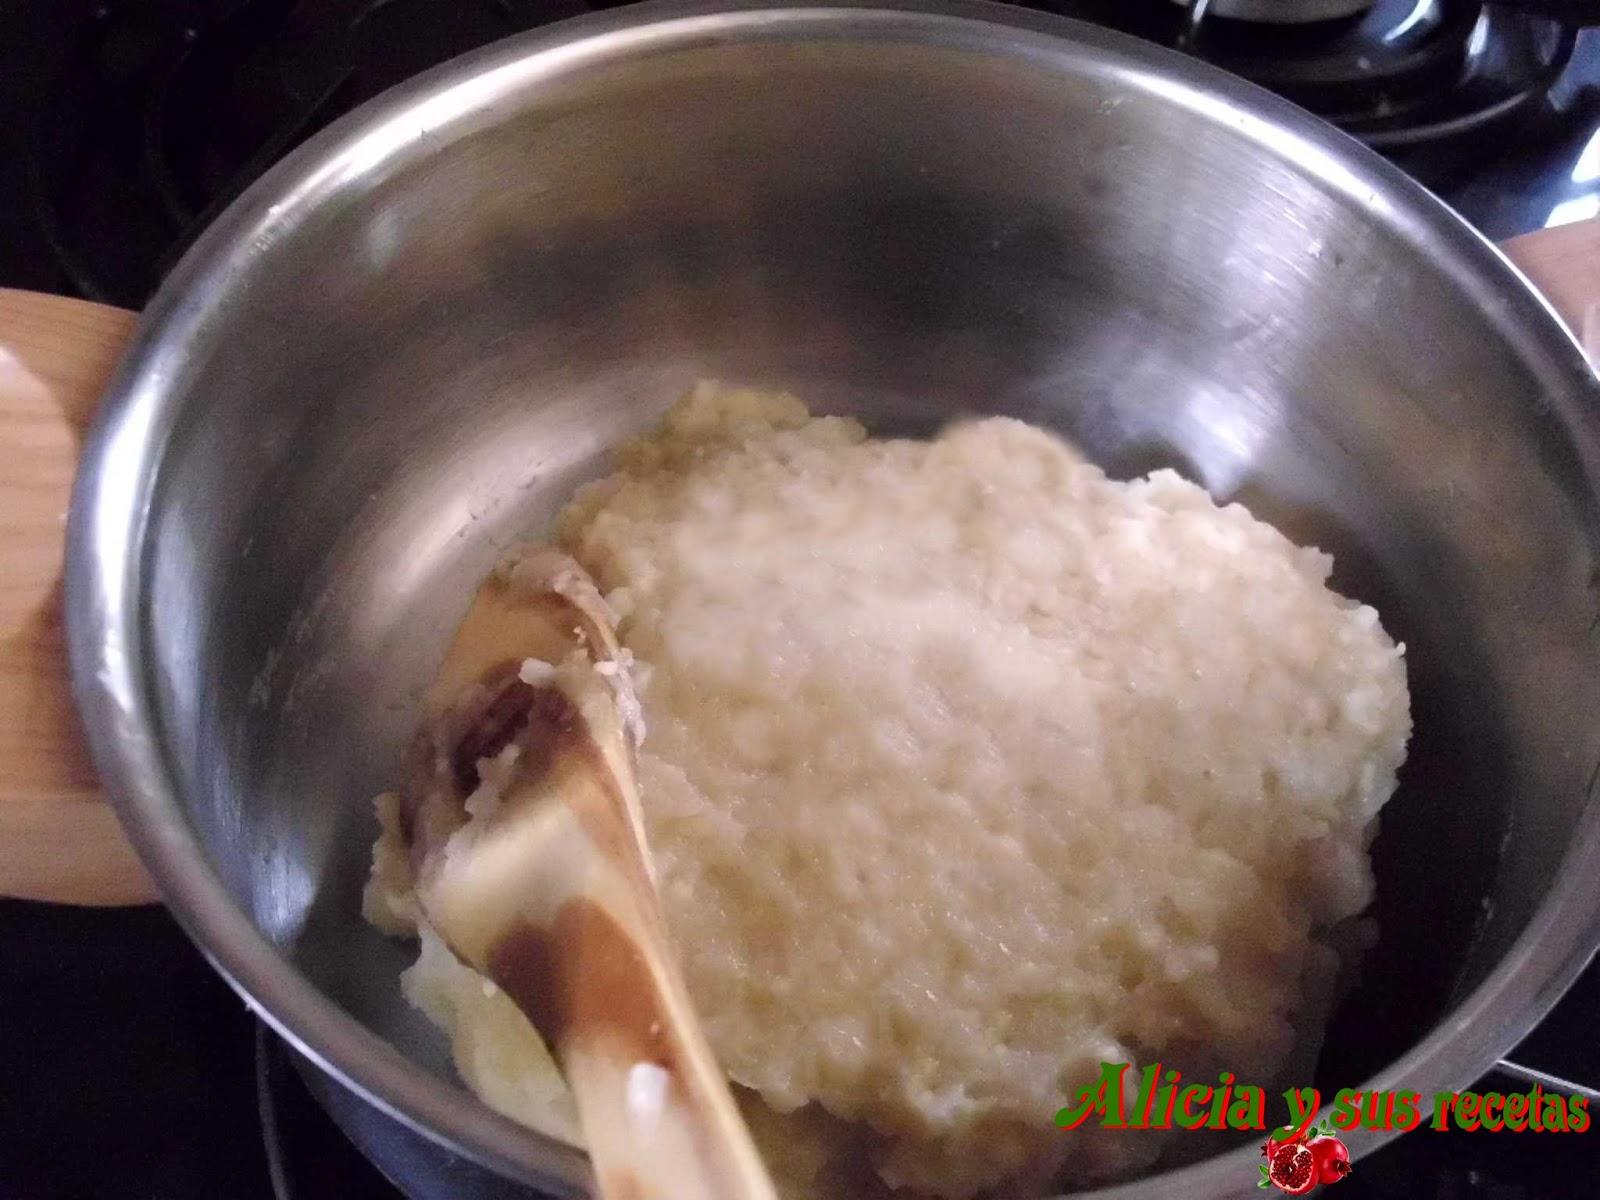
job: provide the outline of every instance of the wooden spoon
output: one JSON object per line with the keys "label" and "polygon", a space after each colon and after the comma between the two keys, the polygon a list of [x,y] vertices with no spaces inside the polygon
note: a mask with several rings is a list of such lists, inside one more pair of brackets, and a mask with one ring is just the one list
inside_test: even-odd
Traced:
{"label": "wooden spoon", "polygon": [[613,1200],[773,1200],[775,1193],[696,1021],[671,953],[646,847],[633,766],[638,719],[625,652],[619,646],[604,602],[578,564],[553,550],[526,547],[505,559],[480,589],[437,676],[416,768],[402,803],[422,913],[457,956],[499,985],[547,1040],[572,1089],[602,1195]]}

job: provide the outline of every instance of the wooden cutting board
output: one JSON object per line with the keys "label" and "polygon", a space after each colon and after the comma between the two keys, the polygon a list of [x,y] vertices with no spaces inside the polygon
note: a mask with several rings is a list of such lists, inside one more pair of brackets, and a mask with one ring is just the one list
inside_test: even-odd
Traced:
{"label": "wooden cutting board", "polygon": [[[97,905],[153,901],[156,893],[99,792],[82,744],[67,684],[61,611],[62,536],[77,452],[103,386],[133,328],[135,317],[126,311],[58,297],[0,289],[0,516],[0,895]],[[1596,355],[1600,348],[1600,220],[1514,238],[1505,248]]]}

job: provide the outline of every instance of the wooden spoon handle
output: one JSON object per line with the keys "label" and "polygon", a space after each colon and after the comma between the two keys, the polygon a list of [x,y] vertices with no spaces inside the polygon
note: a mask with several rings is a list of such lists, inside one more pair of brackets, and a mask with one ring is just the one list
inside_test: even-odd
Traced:
{"label": "wooden spoon handle", "polygon": [[631,928],[581,901],[563,916],[571,946],[559,956],[555,976],[567,987],[588,990],[603,982],[617,985],[611,1006],[587,1009],[577,1022],[557,1052],[576,1095],[602,1195],[613,1200],[701,1197],[711,1200],[770,1200],[775,1194],[719,1071],[691,1016],[683,987],[660,945],[637,925]]}
{"label": "wooden spoon handle", "polygon": [[[545,869],[559,861],[571,889],[562,900],[547,893],[505,915],[503,924],[476,945],[480,969],[503,989],[548,1040],[574,1094],[601,1193],[610,1200],[771,1200],[774,1194],[722,1076],[699,1029],[654,906],[642,903],[630,868],[616,860],[569,807],[538,817],[544,828],[526,833],[543,844],[523,861],[541,860]],[[442,916],[452,938],[456,929],[436,894],[428,911]],[[569,779],[560,786],[567,796],[582,783]]]}
{"label": "wooden spoon handle", "polygon": [[[480,728],[497,732],[426,756],[434,774],[421,780],[416,829],[435,831],[420,859],[417,893],[426,917],[456,955],[499,985],[547,1040],[573,1091],[602,1195],[611,1200],[774,1200],[775,1193],[700,1028],[672,956],[648,858],[633,766],[633,703],[626,662],[599,594],[574,562],[548,550],[530,549],[511,555],[479,590],[439,674],[430,706],[444,729],[461,736],[450,712],[450,696],[476,691]],[[461,797],[463,771],[477,773],[470,796]],[[459,823],[437,810],[460,801]],[[499,690],[487,702],[481,692],[487,679]]]}

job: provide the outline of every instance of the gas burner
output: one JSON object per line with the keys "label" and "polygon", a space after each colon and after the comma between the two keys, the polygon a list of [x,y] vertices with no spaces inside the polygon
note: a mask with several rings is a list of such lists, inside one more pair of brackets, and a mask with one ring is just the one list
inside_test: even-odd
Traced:
{"label": "gas burner", "polygon": [[1342,124],[1380,120],[1405,112],[1417,102],[1455,90],[1468,64],[1475,30],[1483,23],[1485,43],[1489,27],[1483,5],[1475,0],[1381,0],[1356,21],[1289,27],[1218,19],[1202,22],[1192,43],[1192,51]]}
{"label": "gas burner", "polygon": [[1171,0],[1171,2],[1210,17],[1259,22],[1277,25],[1299,25],[1352,17],[1372,7],[1374,0],[1206,0],[1203,5],[1193,0]]}
{"label": "gas burner", "polygon": [[1132,33],[1184,50],[1289,98],[1381,150],[1397,151],[1499,130],[1537,111],[1571,57],[1577,36],[1572,26],[1554,18],[1483,0],[1275,0],[1273,10],[1254,0],[1177,0],[1140,4],[1107,0],[1094,6],[1098,18]]}
{"label": "gas burner", "polygon": [[1558,21],[1469,0],[1380,0],[1359,20],[1334,26],[1283,28],[1219,21],[1203,24],[1194,50],[1213,61],[1319,113],[1378,148],[1410,146],[1499,124],[1543,98],[1571,57],[1577,33]]}

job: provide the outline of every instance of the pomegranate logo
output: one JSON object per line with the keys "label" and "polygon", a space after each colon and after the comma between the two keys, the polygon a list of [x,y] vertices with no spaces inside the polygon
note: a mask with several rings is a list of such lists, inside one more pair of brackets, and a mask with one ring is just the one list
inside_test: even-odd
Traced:
{"label": "pomegranate logo", "polygon": [[1263,1143],[1262,1154],[1268,1161],[1260,1165],[1259,1188],[1272,1186],[1289,1195],[1304,1195],[1320,1184],[1337,1183],[1352,1173],[1348,1151],[1329,1123],[1325,1121],[1318,1126],[1283,1140],[1270,1137]]}

